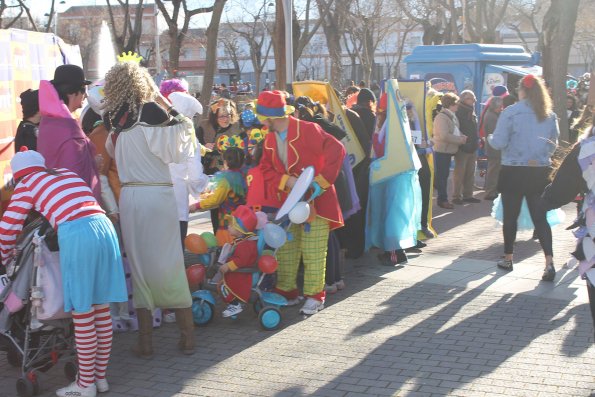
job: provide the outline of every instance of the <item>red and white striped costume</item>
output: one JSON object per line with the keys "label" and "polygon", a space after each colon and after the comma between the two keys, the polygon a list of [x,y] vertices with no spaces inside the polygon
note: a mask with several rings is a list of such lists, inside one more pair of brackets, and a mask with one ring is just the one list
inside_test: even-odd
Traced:
{"label": "red and white striped costume", "polygon": [[29,212],[34,209],[45,217],[56,231],[61,223],[97,214],[103,214],[104,212],[95,199],[89,187],[81,178],[71,171],[63,168],[55,170],[55,174],[40,169],[25,176],[16,186],[9,205],[0,222],[0,250],[2,263],[6,263],[16,242],[18,236],[22,230],[24,222]]}

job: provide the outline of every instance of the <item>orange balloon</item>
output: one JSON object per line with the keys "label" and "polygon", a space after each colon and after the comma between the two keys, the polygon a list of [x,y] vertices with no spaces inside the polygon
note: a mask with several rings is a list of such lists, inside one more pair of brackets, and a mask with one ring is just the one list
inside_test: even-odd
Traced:
{"label": "orange balloon", "polygon": [[195,264],[190,266],[186,269],[186,273],[190,290],[193,292],[199,289],[205,278],[206,271],[204,265],[200,264]]}
{"label": "orange balloon", "polygon": [[192,233],[187,236],[184,241],[185,247],[191,252],[195,254],[204,254],[208,252],[208,247],[206,242],[200,235]]}
{"label": "orange balloon", "polygon": [[233,241],[233,239],[230,234],[228,230],[224,229],[218,229],[216,233],[216,239],[219,247],[222,247],[224,244],[229,243],[231,244]]}

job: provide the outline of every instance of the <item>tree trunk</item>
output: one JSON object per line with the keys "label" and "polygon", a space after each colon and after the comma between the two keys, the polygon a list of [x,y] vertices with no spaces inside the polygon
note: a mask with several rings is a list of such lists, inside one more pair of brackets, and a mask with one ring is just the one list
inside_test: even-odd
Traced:
{"label": "tree trunk", "polygon": [[578,13],[578,8],[580,0],[567,0],[565,1],[552,1],[549,9],[544,17],[543,29],[544,33],[543,72],[544,78],[551,90],[554,106],[554,110],[559,118],[560,140],[564,141],[568,141],[569,137],[569,130],[566,106],[566,79],[569,55],[575,30],[575,25]]}
{"label": "tree trunk", "polygon": [[179,61],[181,45],[181,40],[179,39],[176,30],[176,35],[173,35],[170,31],[170,45],[168,50],[169,58],[169,70],[172,74],[179,69]]}
{"label": "tree trunk", "polygon": [[261,85],[262,70],[257,68],[255,70],[255,91],[254,91],[257,95],[260,93]]}
{"label": "tree trunk", "polygon": [[285,26],[283,8],[283,2],[280,0],[276,0],[276,10],[275,23],[273,31],[273,45],[275,62],[276,76],[275,89],[285,89],[287,80],[286,73],[285,41]]}
{"label": "tree trunk", "polygon": [[[219,27],[222,14],[225,4],[227,0],[215,0],[214,7],[212,14],[210,23],[206,31],[207,42],[205,71],[201,93],[201,103],[204,109],[208,109],[210,102],[212,89],[217,62],[217,51]],[[203,114],[203,118],[208,118],[208,113],[206,110]]]}
{"label": "tree trunk", "polygon": [[[325,35],[330,59],[331,59],[330,74],[330,81],[332,86],[338,88],[343,87],[342,64],[341,33],[339,29],[339,14],[337,10],[333,12],[329,11],[322,25],[323,31]],[[319,0],[317,0],[319,13],[322,14],[324,7],[330,7]]]}

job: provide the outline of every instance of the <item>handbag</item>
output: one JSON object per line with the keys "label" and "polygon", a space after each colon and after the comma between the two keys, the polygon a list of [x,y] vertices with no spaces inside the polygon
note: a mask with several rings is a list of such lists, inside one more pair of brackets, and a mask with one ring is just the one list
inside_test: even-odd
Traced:
{"label": "handbag", "polygon": [[64,301],[59,252],[52,252],[48,247],[45,241],[45,236],[40,236],[36,233],[33,239],[33,244],[35,245],[34,258],[34,264],[37,270],[34,285],[32,288],[31,299],[36,310],[36,318],[39,320],[55,320],[59,319],[70,318],[72,314],[64,312]]}

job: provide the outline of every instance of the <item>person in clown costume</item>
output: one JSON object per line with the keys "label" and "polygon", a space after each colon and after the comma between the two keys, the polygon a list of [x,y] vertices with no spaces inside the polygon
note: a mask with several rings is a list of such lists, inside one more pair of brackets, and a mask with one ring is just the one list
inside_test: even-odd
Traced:
{"label": "person in clown costume", "polygon": [[229,250],[229,254],[219,258],[220,265],[218,270],[222,275],[222,279],[219,285],[219,290],[223,299],[228,305],[221,315],[225,317],[235,316],[243,311],[243,305],[249,301],[252,287],[252,273],[237,272],[238,269],[251,267],[256,264],[258,257],[258,237],[254,234],[257,224],[257,218],[254,212],[250,208],[245,205],[240,205],[231,213],[228,229],[230,235],[233,239],[232,243],[228,246]]}
{"label": "person in clown costume", "polygon": [[278,271],[277,291],[289,299],[289,305],[300,303],[296,280],[300,259],[304,261],[304,280],[303,295],[308,298],[299,312],[311,316],[324,308],[325,294],[325,269],[329,232],[343,225],[343,218],[333,183],[340,172],[345,154],[345,150],[342,144],[316,124],[296,119],[292,116],[294,108],[286,105],[286,94],[280,91],[265,91],[260,94],[257,100],[256,111],[257,117],[269,130],[264,142],[264,151],[260,164],[266,185],[270,185],[279,199],[284,201],[288,193],[294,186],[303,169],[312,165],[315,170],[315,176],[312,186],[315,197],[310,206],[311,214],[307,224],[290,226],[288,231],[294,237],[277,251]]}
{"label": "person in clown costume", "polygon": [[112,340],[112,325],[109,306],[109,302],[125,302],[127,298],[126,287],[117,235],[112,223],[105,215],[85,181],[73,172],[64,168],[48,169],[43,156],[37,152],[23,147],[23,151],[16,153],[10,163],[16,183],[14,193],[0,223],[0,251],[3,265],[7,265],[15,252],[15,244],[30,211],[37,211],[57,230],[60,249],[60,262],[65,312],[72,312],[78,369],[77,379],[68,386],[57,390],[56,395],[60,397],[70,396],[95,397],[98,392],[107,392],[110,388],[105,376],[111,352]]}
{"label": "person in clown costume", "polygon": [[[225,235],[229,224],[229,215],[240,205],[245,203],[246,189],[244,176],[241,170],[244,162],[244,152],[242,148],[237,146],[244,142],[240,139],[232,139],[232,143],[225,143],[219,142],[219,150],[223,152],[224,169],[213,176],[213,188],[208,192],[202,194],[197,203],[190,205],[189,211],[192,212],[209,210],[218,208],[218,217],[215,232],[218,236]],[[222,238],[227,241],[227,236]],[[226,138],[225,136],[220,140],[222,141]],[[225,148],[230,145],[234,146]]]}
{"label": "person in clown costume", "polygon": [[[208,182],[208,178],[203,172],[203,166],[201,160],[201,148],[198,148],[193,156],[188,157],[184,163],[171,163],[169,165],[178,212],[182,247],[184,247],[184,241],[187,234],[189,218],[189,195],[196,197],[203,191]],[[187,82],[177,79],[164,80],[160,85],[160,92],[167,100],[171,102],[175,109],[182,114],[192,120],[196,116],[202,115],[202,106],[199,101],[188,93],[188,86]]]}
{"label": "person in clown costume", "polygon": [[266,135],[266,130],[254,129],[250,132],[249,139],[249,143],[248,147],[250,158],[250,167],[246,174],[246,182],[247,188],[246,203],[253,211],[261,211],[271,216],[276,213],[282,204],[278,197],[272,189],[267,188],[261,168],[259,165],[261,161],[263,153],[263,142]]}

